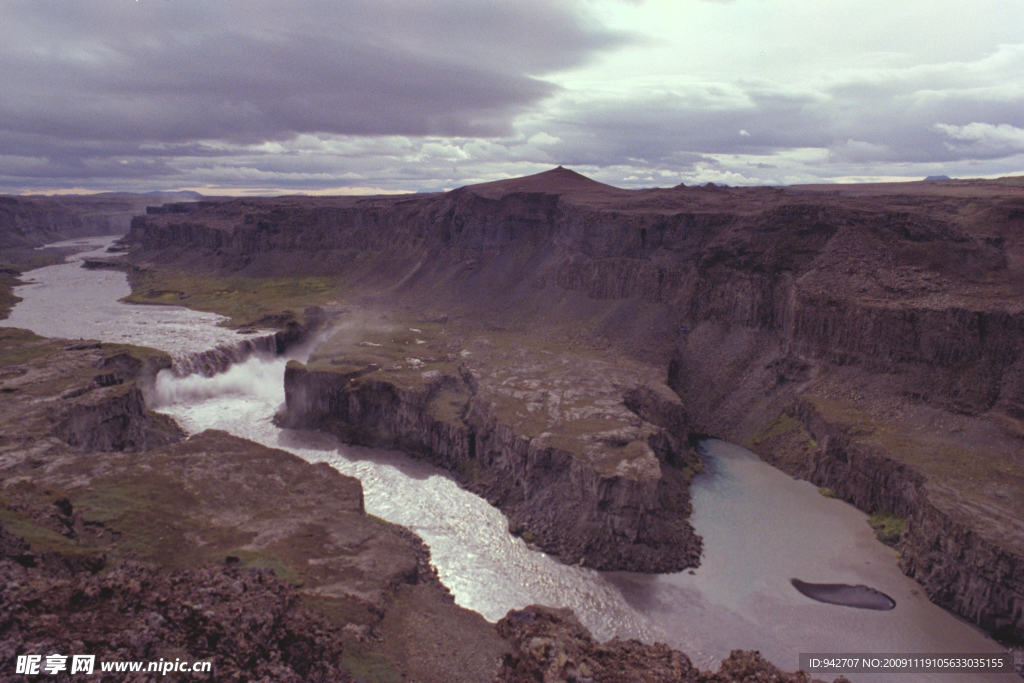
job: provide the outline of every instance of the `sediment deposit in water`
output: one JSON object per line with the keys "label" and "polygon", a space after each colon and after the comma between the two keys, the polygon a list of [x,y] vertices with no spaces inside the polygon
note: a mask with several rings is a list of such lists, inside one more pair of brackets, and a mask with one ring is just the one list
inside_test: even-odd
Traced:
{"label": "sediment deposit in water", "polygon": [[[630,496],[592,497],[618,465],[582,472],[591,445],[546,405],[558,373],[533,378],[516,368],[545,352],[647,364],[639,382],[594,393],[592,402],[659,394],[664,383],[676,393],[685,427],[667,427],[655,409],[634,410],[633,435],[707,433],[750,445],[766,459],[865,509],[904,520],[899,546],[906,571],[922,582],[932,599],[982,626],[1005,635],[1024,634],[1024,509],[1024,188],[1017,179],[844,187],[724,188],[711,186],[627,191],[605,186],[561,168],[543,174],[415,197],[245,199],[202,203],[134,220],[129,238],[136,298],[212,307],[224,304],[202,294],[204,278],[233,278],[234,288],[290,282],[301,301],[382,316],[407,329],[442,319],[445,339],[494,345],[493,380],[476,380],[469,360],[436,370],[460,397],[445,420],[426,420],[434,395],[425,365],[414,383],[409,368],[377,367],[361,352],[338,352],[321,365],[292,371],[293,392],[337,362],[334,395],[307,414],[290,404],[289,419],[329,420],[344,434],[346,410],[359,417],[359,438],[392,439],[443,463],[449,441],[469,452],[469,434],[482,435],[493,445],[475,476],[514,471],[514,449],[536,458],[556,455],[546,444],[566,438],[574,475],[557,484],[562,511],[544,507],[546,493],[506,474],[495,498],[542,545],[605,567],[624,546],[660,537],[666,527],[645,530],[643,519],[671,519],[674,514],[645,482],[655,467],[639,467],[611,487],[638,491],[639,515],[616,505]],[[562,544],[555,530],[593,522],[601,559]],[[646,439],[660,472],[688,465]],[[520,357],[501,349],[508,334],[528,335]],[[620,463],[629,464],[642,438],[623,442]],[[395,366],[421,357],[409,350]],[[683,540],[688,530],[671,525]]]}

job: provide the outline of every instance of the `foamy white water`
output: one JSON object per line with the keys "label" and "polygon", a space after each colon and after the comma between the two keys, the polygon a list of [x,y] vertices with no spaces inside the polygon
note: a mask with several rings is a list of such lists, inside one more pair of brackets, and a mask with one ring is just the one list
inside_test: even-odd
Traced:
{"label": "foamy white water", "polygon": [[[494,621],[511,609],[534,603],[571,607],[599,639],[616,636],[663,642],[687,652],[701,668],[712,668],[734,648],[757,649],[785,670],[796,670],[799,652],[998,652],[1002,649],[984,634],[927,601],[918,586],[898,571],[893,550],[875,541],[862,513],[839,501],[822,498],[810,484],[791,479],[740,448],[721,442],[707,443],[710,474],[698,477],[693,484],[694,526],[705,538],[703,565],[692,573],[652,576],[621,572],[605,573],[564,565],[508,534],[505,517],[479,497],[461,490],[440,470],[397,453],[346,446],[325,435],[277,429],[270,421],[283,402],[284,359],[253,358],[214,378],[178,377],[165,371],[158,378],[154,399],[190,433],[215,428],[292,452],[312,462],[325,461],[362,481],[368,512],[415,530],[431,548],[434,565],[460,604]],[[116,303],[127,292],[106,276],[122,274],[80,269],[73,275],[92,295],[69,306],[53,293],[72,276],[61,270],[54,284],[43,268],[30,274],[43,296],[26,298],[15,310],[18,321],[49,319],[43,328],[21,325],[50,336],[96,338],[107,341],[131,341],[169,350],[202,350],[181,340],[201,339],[213,328],[211,347],[239,337],[219,327],[208,313],[184,323],[167,318],[167,309]],[[817,603],[799,594],[788,583],[794,577],[813,582],[863,583],[887,593],[898,602],[894,611],[876,612]],[[903,674],[898,677],[846,674],[851,681],[959,682],[963,681],[1020,682],[1014,675]]]}

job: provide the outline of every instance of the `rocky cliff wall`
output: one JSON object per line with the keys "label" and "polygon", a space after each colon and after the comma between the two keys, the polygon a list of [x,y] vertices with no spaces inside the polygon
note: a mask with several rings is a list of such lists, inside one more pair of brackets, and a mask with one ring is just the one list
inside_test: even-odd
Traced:
{"label": "rocky cliff wall", "polygon": [[19,247],[37,247],[51,242],[81,237],[123,234],[128,231],[132,216],[143,212],[147,203],[160,203],[158,198],[124,194],[115,196],[0,197],[0,249]]}
{"label": "rocky cliff wall", "polygon": [[184,433],[169,418],[147,411],[142,390],[135,385],[126,390],[110,389],[98,389],[85,400],[79,400],[65,410],[54,430],[54,435],[72,446],[84,451],[141,451],[175,442],[184,437]]}
{"label": "rocky cliff wall", "polygon": [[[756,211],[723,204],[692,211],[685,195],[673,196],[677,211],[612,210],[578,205],[546,193],[514,193],[493,200],[467,190],[406,200],[370,199],[313,208],[248,200],[216,204],[195,213],[137,217],[128,238],[149,255],[188,252],[190,258],[227,271],[260,274],[328,273],[410,289],[458,287],[457,280],[469,280],[488,302],[519,286],[577,291],[596,301],[634,299],[660,307],[686,327],[709,320],[780,332],[791,352],[837,364],[860,363],[897,375],[910,363],[937,368],[917,398],[969,411],[985,410],[998,402],[1005,374],[1024,357],[1024,313],[1012,304],[994,305],[989,292],[1009,304],[1004,286],[987,286],[974,276],[1008,282],[1017,280],[1006,256],[1022,238],[973,233],[923,211],[918,215],[867,206],[833,206],[771,194]],[[487,265],[512,258],[518,266],[511,272]]]}
{"label": "rocky cliff wall", "polygon": [[893,459],[891,452],[857,438],[857,429],[824,416],[810,401],[796,400],[769,434],[754,445],[768,462],[819,486],[867,511],[885,511],[906,518],[906,529],[898,545],[905,573],[922,583],[932,601],[1007,639],[1023,638],[1024,589],[1024,536],[1013,520],[994,507],[979,505],[950,487],[929,480],[916,469]]}
{"label": "rocky cliff wall", "polygon": [[[277,418],[282,427],[324,429],[346,441],[371,446],[401,449],[416,454],[454,473],[467,487],[484,496],[509,516],[510,530],[570,563],[579,563],[600,569],[644,571],[673,571],[697,564],[700,542],[686,521],[690,508],[684,475],[671,463],[680,460],[682,445],[664,428],[651,429],[647,440],[653,457],[644,472],[603,470],[592,462],[551,443],[552,439],[524,434],[501,417],[504,411],[499,397],[489,399],[478,391],[478,382],[465,367],[460,374],[437,375],[418,387],[372,378],[375,368],[349,373],[311,371],[293,361],[285,371],[286,411]],[[638,411],[650,413],[652,419],[678,419],[678,412],[664,406],[649,392],[638,391],[630,398]]]}

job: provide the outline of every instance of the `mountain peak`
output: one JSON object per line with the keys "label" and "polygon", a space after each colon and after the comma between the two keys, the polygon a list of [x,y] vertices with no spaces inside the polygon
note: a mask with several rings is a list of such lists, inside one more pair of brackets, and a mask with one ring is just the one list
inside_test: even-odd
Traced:
{"label": "mountain peak", "polygon": [[490,198],[499,198],[505,195],[520,192],[536,192],[561,195],[590,195],[623,192],[619,188],[599,182],[563,166],[559,166],[554,169],[531,175],[468,186],[473,193]]}

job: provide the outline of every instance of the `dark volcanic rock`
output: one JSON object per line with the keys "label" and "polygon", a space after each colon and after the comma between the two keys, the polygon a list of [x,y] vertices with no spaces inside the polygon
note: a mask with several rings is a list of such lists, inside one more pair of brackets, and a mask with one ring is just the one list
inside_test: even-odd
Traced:
{"label": "dark volcanic rock", "polygon": [[[660,643],[651,645],[634,640],[613,639],[599,644],[568,610],[560,610],[539,606],[531,606],[521,610],[513,610],[497,624],[498,632],[513,645],[513,653],[505,656],[496,680],[505,683],[533,683],[537,681],[574,681],[578,683],[753,683],[761,681],[779,683],[812,683],[811,678],[804,672],[784,673],[755,652],[735,650],[724,660],[718,672],[701,672],[694,667],[687,656]],[[841,676],[836,683],[847,680]]]}
{"label": "dark volcanic rock", "polygon": [[[5,681],[24,680],[24,675],[13,676],[17,655],[92,654],[100,661],[203,661],[212,663],[212,681],[268,680],[300,683],[354,680],[342,666],[342,630],[302,604],[293,588],[266,570],[243,570],[223,566],[170,571],[129,563],[100,574],[26,567],[7,554],[0,558],[0,665]],[[10,546],[10,535],[0,527],[0,547]],[[73,680],[64,673],[52,680]],[[136,679],[119,673],[119,680]]]}

